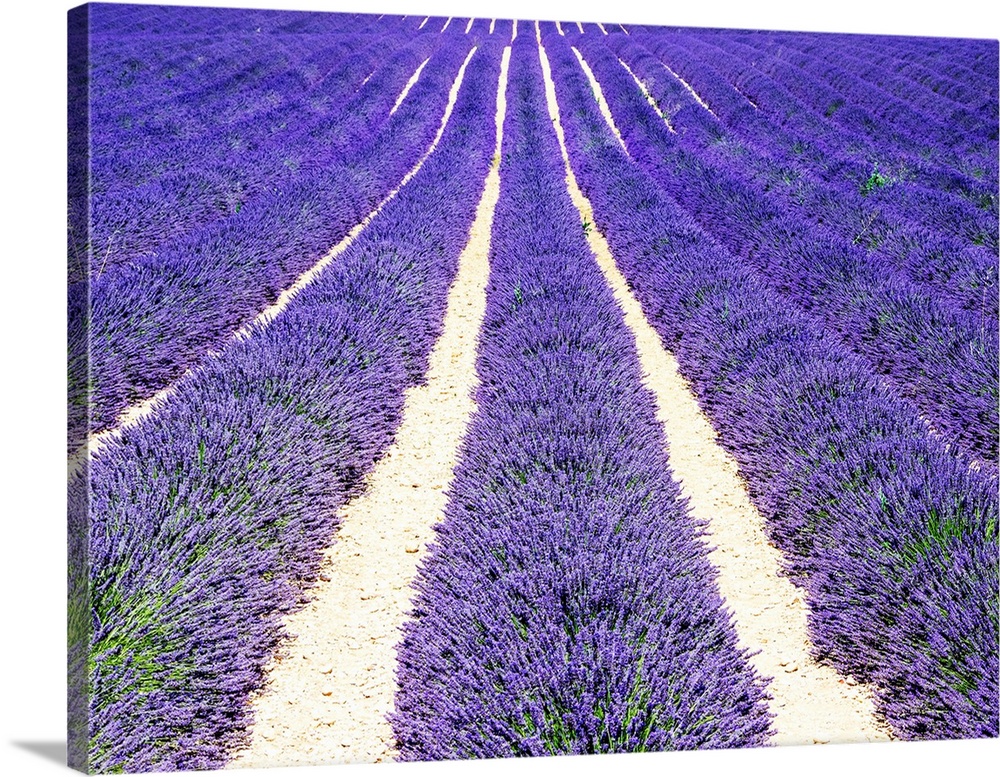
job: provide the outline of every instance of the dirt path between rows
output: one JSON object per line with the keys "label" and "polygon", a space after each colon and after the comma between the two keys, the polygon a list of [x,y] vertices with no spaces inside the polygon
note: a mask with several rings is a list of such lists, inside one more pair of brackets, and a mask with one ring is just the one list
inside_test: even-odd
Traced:
{"label": "dirt path between rows", "polygon": [[474,408],[473,394],[478,382],[475,367],[478,335],[485,310],[492,217],[499,195],[499,155],[510,48],[505,49],[498,83],[497,149],[448,300],[443,331],[432,352],[425,384],[407,391],[402,422],[392,446],[367,479],[365,493],[344,507],[336,542],[326,553],[320,582],[313,590],[312,602],[284,622],[291,639],[268,668],[269,684],[253,702],[255,721],[251,746],[230,764],[244,767],[385,761],[394,756],[393,736],[385,717],[393,708],[396,684],[396,647],[411,605],[411,582],[444,510],[458,450]]}
{"label": "dirt path between rows", "polygon": [[579,63],[587,76],[602,115],[605,121],[615,136],[626,155],[632,158],[624,141],[621,133],[614,120],[609,107],[605,99],[601,88],[588,64],[580,52],[576,47],[571,47]]}
{"label": "dirt path between rows", "polygon": [[393,115],[398,109],[405,99],[408,93],[417,82],[423,69],[429,61],[431,57],[428,57],[420,64],[400,93],[391,110],[389,116]]}
{"label": "dirt path between rows", "polygon": [[[439,143],[454,107],[467,65],[476,51],[473,47],[460,69],[450,91],[449,98],[437,133],[431,144],[415,165],[392,191],[361,221],[353,227],[343,239],[334,246],[310,268],[301,273],[291,285],[282,291],[276,300],[256,316],[230,335],[229,342],[251,336],[256,328],[267,325],[285,309],[299,292],[314,281],[320,273],[348,248],[358,235],[416,174]],[[123,431],[156,412],[167,398],[174,393],[176,386],[199,366],[195,365],[170,385],[162,389],[152,396],[130,407],[120,415],[113,427],[90,436],[87,443],[79,448],[68,460],[68,477],[72,478],[81,468],[85,460],[99,451],[111,440],[115,438]],[[207,351],[205,358],[216,356],[220,351]],[[421,65],[414,77],[420,74]]]}
{"label": "dirt path between rows", "polygon": [[[714,429],[700,409],[672,354],[667,351],[620,273],[604,237],[593,227],[588,234],[589,243],[634,335],[647,386],[656,396],[659,420],[663,424],[669,446],[669,462],[694,517],[705,521],[708,527],[707,543],[715,547],[708,557],[718,571],[718,585],[735,622],[741,646],[759,652],[750,660],[762,676],[771,678],[769,707],[775,715],[773,743],[781,745],[888,740],[888,727],[875,717],[871,689],[845,681],[832,667],[813,661],[807,625],[807,609],[800,590],[778,572],[782,564],[781,554],[766,538],[763,518],[751,502],[734,459],[718,444]],[[540,46],[550,114],[555,125],[567,170],[567,186],[584,222],[594,223],[592,207],[577,185],[568,158],[547,56]]]}

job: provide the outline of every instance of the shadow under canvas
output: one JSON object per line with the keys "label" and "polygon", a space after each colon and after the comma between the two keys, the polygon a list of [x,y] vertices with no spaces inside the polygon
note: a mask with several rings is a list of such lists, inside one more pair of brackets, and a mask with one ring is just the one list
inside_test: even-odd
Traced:
{"label": "shadow under canvas", "polygon": [[66,742],[61,740],[42,740],[38,741],[12,741],[13,745],[36,755],[46,760],[52,761],[62,765],[66,765]]}

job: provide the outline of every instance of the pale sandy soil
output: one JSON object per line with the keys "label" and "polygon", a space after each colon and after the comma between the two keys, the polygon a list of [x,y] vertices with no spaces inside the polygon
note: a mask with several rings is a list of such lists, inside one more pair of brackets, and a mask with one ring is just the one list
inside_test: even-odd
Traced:
{"label": "pale sandy soil", "polygon": [[656,102],[649,92],[646,86],[635,74],[626,63],[619,58],[618,60],[624,69],[627,71],[643,94],[648,102],[662,119],[670,132],[676,134],[676,133],[669,120],[667,114],[661,111]]}
{"label": "pale sandy soil", "polygon": [[689,93],[693,96],[695,100],[711,114],[716,116],[709,106],[693,88],[677,73],[667,65],[663,64],[664,68],[676,79],[680,82]]}
{"label": "pale sandy soil", "polygon": [[[255,328],[265,326],[281,313],[301,290],[313,282],[332,261],[344,252],[357,236],[412,177],[416,174],[439,143],[454,107],[467,65],[476,51],[475,46],[470,52],[458,73],[449,94],[449,98],[438,130],[430,146],[397,186],[360,222],[353,227],[350,232],[311,267],[304,272],[278,296],[277,300],[230,336],[230,341],[251,336]],[[113,427],[97,434],[90,435],[87,443],[79,448],[68,460],[68,477],[74,476],[80,469],[85,460],[99,451],[112,439],[118,436],[122,430],[155,413],[167,397],[173,393],[174,387],[193,371],[189,369],[177,381],[161,390],[151,397],[132,406],[121,414]],[[209,358],[219,352],[208,352]]]}
{"label": "pale sandy soil", "polygon": [[[707,521],[711,561],[718,571],[718,585],[734,618],[741,645],[757,653],[751,660],[761,676],[770,677],[771,711],[776,714],[774,744],[795,744],[888,740],[887,727],[875,717],[870,689],[845,680],[832,668],[812,660],[807,625],[807,610],[800,591],[787,578],[780,576],[781,554],[766,538],[763,519],[751,502],[734,460],[717,442],[715,432],[680,373],[675,359],[664,347],[618,269],[603,236],[593,227],[587,234],[591,247],[634,335],[645,376],[644,383],[656,396],[658,415],[666,433],[670,465],[690,505],[692,516]],[[569,164],[547,59],[541,50],[549,107],[566,164],[568,188],[584,222],[594,223],[592,206],[580,191]]]}
{"label": "pale sandy soil", "polygon": [[255,723],[250,747],[231,762],[233,767],[382,761],[393,757],[392,733],[385,716],[393,709],[396,665],[395,648],[410,607],[412,580],[443,513],[459,446],[475,406],[472,396],[478,382],[475,367],[478,334],[485,311],[491,224],[499,192],[498,161],[510,48],[504,52],[498,88],[497,150],[447,304],[443,332],[431,354],[426,384],[407,391],[402,422],[393,444],[368,477],[364,494],[344,507],[336,542],[325,554],[321,581],[312,591],[312,602],[284,622],[290,638],[268,669],[268,684],[253,701]]}
{"label": "pale sandy soil", "polygon": [[408,93],[417,82],[419,79],[420,74],[429,60],[429,57],[421,63],[402,90],[390,111],[390,116],[393,115],[405,99]]}
{"label": "pale sandy soil", "polygon": [[588,64],[576,47],[571,47],[588,79],[597,101],[599,109],[603,117],[617,139],[622,148],[629,157],[630,155],[622,136],[618,128],[615,123],[600,86]]}

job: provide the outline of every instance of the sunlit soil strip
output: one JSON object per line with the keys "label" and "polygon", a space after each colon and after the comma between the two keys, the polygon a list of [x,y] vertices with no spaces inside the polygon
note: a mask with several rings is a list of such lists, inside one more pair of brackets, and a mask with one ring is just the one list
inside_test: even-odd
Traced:
{"label": "sunlit soil strip", "polygon": [[620,132],[615,123],[600,86],[589,66],[579,51],[576,47],[571,47],[589,81],[600,111],[603,117],[617,139],[623,150],[626,154],[630,156],[628,150]]}
{"label": "sunlit soil strip", "polygon": [[680,82],[683,86],[694,98],[701,106],[714,116],[716,116],[710,107],[690,85],[677,73],[664,63],[663,66],[672,76]]}
{"label": "sunlit soil strip", "polygon": [[417,82],[419,79],[420,74],[430,58],[430,57],[424,60],[411,77],[399,95],[393,107],[390,111],[390,116],[393,115],[405,99],[408,93]]}
{"label": "sunlit soil strip", "polygon": [[[350,232],[311,267],[298,276],[294,283],[281,292],[277,300],[231,335],[232,340],[250,336],[255,328],[266,325],[282,312],[300,291],[314,281],[323,270],[352,243],[357,236],[412,177],[416,174],[439,143],[454,107],[467,65],[476,51],[474,46],[459,70],[450,92],[448,101],[438,130],[431,144],[414,166],[391,192],[360,222],[353,227]],[[174,391],[174,387],[198,367],[188,370],[172,384],[162,389],[151,397],[125,410],[113,427],[89,437],[87,444],[78,449],[68,461],[68,476],[77,472],[88,455],[92,455],[101,450],[108,441],[143,418],[156,412],[163,401]],[[211,356],[219,351],[209,351],[206,355]]]}
{"label": "sunlit soil strip", "polygon": [[364,494],[343,507],[336,543],[327,552],[312,602],[284,622],[288,633],[298,636],[287,645],[286,655],[269,667],[270,686],[255,700],[255,724],[250,747],[232,762],[233,767],[383,761],[394,756],[393,735],[385,716],[394,708],[396,644],[411,604],[409,587],[443,512],[459,445],[475,408],[473,397],[478,381],[475,368],[478,335],[485,312],[491,225],[500,190],[498,162],[506,103],[505,96],[510,48],[502,58],[498,91],[496,153],[449,296],[442,334],[430,355],[426,383],[407,392],[402,422],[393,444],[368,477]]}
{"label": "sunlit soil strip", "polygon": [[[665,349],[617,267],[604,237],[592,225],[588,230],[589,243],[634,335],[647,386],[656,397],[659,418],[669,442],[669,462],[689,503],[691,515],[707,524],[707,544],[714,548],[708,557],[718,570],[718,587],[733,615],[742,646],[758,653],[750,659],[761,676],[772,677],[770,710],[775,714],[775,745],[888,740],[887,728],[874,718],[874,705],[869,688],[850,684],[833,669],[812,660],[807,628],[807,608],[798,589],[785,577],[780,576],[781,555],[766,539],[763,519],[750,500],[734,459],[716,441],[715,433],[679,370],[674,356]],[[579,189],[568,158],[547,56],[541,51],[548,104],[565,161],[567,185],[584,224],[595,224],[591,205]]]}
{"label": "sunlit soil strip", "polygon": [[471,28],[475,20],[475,18],[470,18],[468,22],[465,30],[465,34],[469,34]]}
{"label": "sunlit soil strip", "polygon": [[668,114],[660,109],[655,100],[649,92],[645,84],[641,81],[624,61],[619,58],[618,60],[622,67],[627,71],[643,94],[650,105],[663,120],[666,126],[670,132],[676,134],[676,132],[669,120]]}

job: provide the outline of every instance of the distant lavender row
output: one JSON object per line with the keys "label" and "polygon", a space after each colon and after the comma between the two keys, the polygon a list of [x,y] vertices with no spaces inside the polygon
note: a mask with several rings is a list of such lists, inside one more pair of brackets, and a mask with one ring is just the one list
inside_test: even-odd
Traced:
{"label": "distant lavender row", "polygon": [[[91,283],[89,336],[91,383],[71,385],[71,402],[91,403],[90,431],[97,432],[113,424],[125,408],[165,387],[269,304],[302,272],[314,264],[393,189],[416,163],[438,131],[449,91],[470,48],[461,40],[444,48],[434,67],[427,66],[405,102],[389,120],[373,116],[373,134],[323,169],[309,171],[277,192],[259,197],[236,215],[188,235],[155,257],[141,258]],[[70,344],[70,360],[83,361],[87,350],[86,326]],[[83,311],[85,301],[77,298],[76,307]]]}
{"label": "distant lavender row", "polygon": [[493,124],[499,50],[492,46],[473,55],[456,107],[440,144],[417,175],[361,234],[340,261],[300,294],[272,324],[235,343],[182,382],[155,419],[140,423],[95,456],[91,464],[90,580],[93,603],[90,766],[94,771],[219,768],[246,739],[251,720],[247,696],[262,685],[265,665],[282,634],[280,618],[302,600],[302,588],[315,579],[322,551],[334,538],[337,511],[391,441],[400,420],[406,388],[422,379],[430,349],[439,333],[449,287],[472,220],[495,143]]}
{"label": "distant lavender row", "polygon": [[262,90],[261,83],[293,67],[304,53],[302,40],[297,37],[286,40],[280,38],[270,46],[261,46],[254,36],[189,40],[186,36],[178,39],[158,40],[155,47],[145,38],[119,40],[94,36],[92,40],[93,59],[92,65],[94,132],[95,148],[99,152],[118,136],[165,118],[169,106],[183,110],[204,112],[245,99]]}
{"label": "distant lavender row", "polygon": [[519,36],[513,47],[501,168],[501,196],[494,216],[486,314],[479,347],[477,409],[462,448],[443,523],[415,584],[419,593],[399,651],[398,689],[392,719],[401,757],[408,760],[609,752],[762,745],[770,734],[763,685],[748,664],[716,588],[698,526],[688,514],[670,473],[651,393],[643,387],[633,339],[588,247],[565,185],[561,157],[548,116],[534,38]]}
{"label": "distant lavender row", "polygon": [[[75,236],[70,245],[71,283],[81,279],[89,266],[79,258],[90,253],[93,274],[100,274],[136,253],[151,253],[163,239],[182,230],[196,216],[211,218],[230,214],[269,176],[259,170],[260,156],[250,158],[260,137],[275,134],[287,140],[286,126],[298,127],[313,114],[343,109],[342,101],[374,68],[374,52],[351,57],[337,74],[326,74],[337,52],[358,45],[359,36],[338,36],[339,44],[300,34],[270,41],[265,47],[256,39],[180,36],[177,42],[144,36],[122,40],[92,36],[90,48],[90,125],[71,131],[70,155],[91,169],[88,185],[73,180],[69,189],[70,219],[79,223],[93,223],[88,235]],[[297,94],[319,79],[306,107],[299,102],[291,111],[280,89]],[[289,176],[302,161],[293,153],[279,171]],[[151,184],[138,192],[108,192],[121,186]],[[399,45],[386,38],[378,49],[383,57]],[[191,170],[193,159],[203,162],[208,157],[212,168]],[[90,214],[87,197],[98,200],[99,212]],[[163,53],[180,48],[185,52],[180,58]],[[112,109],[101,112],[102,96]],[[220,100],[230,105],[223,111],[218,107]],[[223,150],[206,149],[214,143]]]}
{"label": "distant lavender row", "polygon": [[[843,97],[828,85],[783,62],[729,38],[702,36],[713,44],[714,54],[709,65],[696,63],[686,48],[671,46],[661,35],[635,35],[635,41],[668,58],[671,69],[680,74],[711,105],[721,99],[724,105],[726,74],[734,87],[753,97],[753,102],[764,109],[773,120],[801,134],[802,151],[810,161],[823,166],[825,156],[812,154],[817,143],[826,146],[838,165],[851,165],[851,156],[843,157],[841,152],[849,146],[864,162],[881,161],[883,171],[901,171],[917,182],[944,192],[955,192],[974,199],[989,188],[988,182],[958,173],[951,165],[926,158],[909,148],[902,148],[889,142],[878,132],[876,120],[857,106],[845,104]],[[777,80],[779,72],[789,74],[784,83]],[[758,58],[767,66],[757,66]]]}
{"label": "distant lavender row", "polygon": [[[949,133],[947,128],[935,128],[932,122],[925,135],[919,118],[905,111],[900,111],[907,118],[894,121],[892,112],[886,113],[882,102],[896,103],[856,83],[845,95],[819,72],[795,66],[759,48],[760,42],[751,38],[742,39],[737,35],[728,40],[716,39],[718,47],[757,63],[757,68],[811,107],[816,114],[829,118],[832,123],[864,137],[878,149],[908,153],[916,170],[920,159],[927,158],[932,164],[954,170],[951,187],[973,198],[980,192],[990,191],[996,178],[997,162],[986,150],[968,157],[936,143]],[[845,83],[843,79],[836,84],[840,87]],[[741,40],[746,40],[755,45],[748,45]]]}
{"label": "distant lavender row", "polygon": [[[130,125],[135,132],[147,125],[169,125],[166,129],[177,130],[190,126],[189,132],[201,132],[201,127],[189,125],[194,117],[219,124],[229,109],[219,106],[236,105],[235,118],[242,119],[245,113],[241,106],[263,99],[283,99],[281,79],[294,71],[307,81],[315,81],[321,74],[316,65],[332,52],[385,38],[388,42],[408,29],[404,22],[381,21],[377,35],[363,32],[371,24],[346,24],[342,14],[334,26],[345,28],[335,32],[325,15],[310,13],[295,21],[295,14],[284,13],[283,24],[262,38],[260,29],[220,29],[204,32],[185,31],[159,34],[130,29],[133,25],[120,23],[136,13],[151,16],[157,26],[175,27],[212,16],[222,9],[190,8],[157,8],[150,12],[145,6],[115,6],[114,14],[107,16],[97,7],[93,16],[91,61],[95,156],[110,154],[126,135],[123,129]],[[101,35],[103,18],[125,29]],[[253,16],[253,12],[243,11],[231,16],[237,21]],[[112,143],[103,149],[100,140],[107,135]]]}
{"label": "distant lavender row", "polygon": [[998,612],[997,478],[948,455],[926,435],[923,424],[909,406],[892,396],[856,357],[766,285],[754,271],[714,243],[639,165],[627,159],[597,110],[588,83],[572,54],[557,39],[548,42],[572,165],[594,207],[596,223],[608,239],[617,262],[665,345],[673,351],[724,445],[736,458],[754,501],[767,520],[770,536],[784,552],[797,582],[807,590],[812,637],[820,653],[846,674],[874,683],[878,708],[902,738],[943,738],[997,736]]}
{"label": "distant lavender row", "polygon": [[[845,36],[836,36],[831,41],[813,36],[792,35],[783,37],[782,45],[790,44],[804,53],[835,64],[868,82],[890,91],[896,98],[927,111],[945,125],[962,130],[957,135],[995,145],[997,128],[991,125],[999,110],[995,81],[992,89],[979,91],[949,78],[945,75],[927,70],[919,60],[909,61],[898,58],[887,51],[855,51]],[[985,41],[964,40],[955,45],[955,58],[960,61],[966,57],[970,48],[984,49],[990,45]],[[934,88],[926,83],[927,79],[933,79]],[[959,138],[952,138],[949,142],[954,144]],[[923,75],[923,79],[914,76]]]}
{"label": "distant lavender row", "polygon": [[306,79],[315,76],[317,55],[326,49],[338,48],[356,41],[369,41],[402,35],[404,31],[396,27],[374,36],[361,33],[317,35],[313,34],[271,35],[263,46],[259,34],[149,36],[115,37],[94,35],[91,65],[94,84],[92,99],[95,119],[95,138],[98,149],[104,139],[123,135],[123,131],[168,121],[167,107],[172,106],[179,114],[177,121],[189,121],[191,116],[212,118],[217,122],[232,118],[230,106],[280,95],[269,92],[268,85],[275,77],[299,68]]}
{"label": "distant lavender row", "polygon": [[250,34],[263,36],[303,32],[321,34],[373,31],[379,15],[365,14],[326,14],[307,12],[199,7],[181,7],[95,3],[91,15],[91,27],[93,35],[115,36],[214,35]]}
{"label": "distant lavender row", "polygon": [[742,176],[741,165],[718,164],[687,148],[684,138],[670,133],[615,58],[603,46],[583,46],[631,154],[684,209],[721,245],[759,270],[771,286],[820,319],[892,383],[901,394],[911,399],[944,437],[979,458],[996,462],[998,454],[998,343],[996,330],[986,330],[975,316],[929,297],[888,266],[873,264],[863,250],[782,206],[776,197]]}
{"label": "distant lavender row", "polygon": [[[898,91],[905,87],[907,79],[890,66],[879,72],[871,69],[868,56],[855,57],[843,36],[822,37],[812,33],[782,33],[777,36],[740,32],[728,36],[708,35],[699,37],[714,38],[720,47],[734,51],[746,47],[748,56],[768,54],[757,63],[766,73],[770,66],[780,62],[792,67],[781,70],[790,76],[797,71],[837,91],[845,104],[850,104],[871,116],[886,135],[898,133],[897,139],[907,138],[906,145],[927,143],[941,154],[961,150],[965,156],[983,155],[988,162],[988,146],[997,140],[983,129],[981,121],[989,115],[980,116],[980,123],[969,132],[949,132],[948,120],[930,108],[938,97],[913,84],[903,99],[886,88],[893,85]],[[980,53],[988,52],[989,41],[964,40],[950,46],[949,58],[960,64],[965,58],[963,47],[975,46]],[[979,96],[967,109],[980,110],[988,106],[990,93],[997,91],[982,81]],[[912,38],[908,58],[921,60],[923,46]]]}
{"label": "distant lavender row", "polygon": [[707,38],[715,44],[710,46],[691,35],[640,37],[696,89],[734,130],[753,139],[744,122],[754,123],[760,107],[767,118],[791,131],[782,140],[789,163],[797,166],[807,161],[828,183],[843,190],[851,186],[869,193],[886,185],[888,195],[907,195],[904,211],[895,215],[917,221],[928,220],[964,239],[967,244],[984,243],[996,249],[996,219],[988,212],[995,203],[990,197],[994,187],[988,176],[976,178],[962,172],[957,163],[966,157],[942,158],[944,148],[913,142],[901,144],[891,142],[880,118],[846,100],[838,91],[779,59],[773,59],[772,68],[782,71],[789,70],[794,96],[754,59],[771,59],[739,43],[738,38]]}
{"label": "distant lavender row", "polygon": [[[935,162],[937,172],[927,181],[921,168],[926,167],[925,156],[937,157],[944,147],[934,145],[932,154],[914,144],[895,147],[881,140],[886,133],[874,130],[879,143],[860,155],[853,133],[840,127],[825,113],[809,115],[807,133],[798,132],[797,144],[784,152],[790,162],[795,163],[808,158],[829,184],[844,190],[853,185],[860,190],[867,182],[866,193],[880,192],[895,195],[903,212],[895,215],[918,222],[927,220],[942,231],[950,231],[970,243],[983,243],[996,250],[995,199],[983,195],[992,193],[993,185],[989,178],[967,182],[964,197],[954,181],[963,177],[959,167],[939,160]],[[742,99],[737,102],[744,118],[759,114],[747,110],[750,99],[759,107],[764,101],[764,118],[794,128],[799,118],[808,115],[807,107],[751,64],[756,51],[739,45],[736,40],[727,40],[728,47],[738,49],[742,56],[734,56],[715,45],[707,46],[694,35],[676,37],[685,52],[693,53],[697,65],[714,73],[712,81],[725,101],[726,80]],[[976,122],[975,132],[984,137],[982,144],[993,147],[990,153],[995,153],[995,142],[984,139],[991,132],[991,120],[984,118]],[[834,117],[849,105],[833,91]],[[882,120],[865,112],[865,126],[879,127]],[[732,116],[731,126],[738,131],[742,129],[738,117]],[[883,177],[873,176],[880,164]],[[814,147],[820,150],[819,154],[806,154]],[[964,163],[968,156],[962,153],[958,158]]]}
{"label": "distant lavender row", "polygon": [[513,35],[513,27],[514,21],[510,19],[497,19],[495,23],[493,35],[509,41]]}
{"label": "distant lavender row", "polygon": [[[374,67],[375,61],[366,64],[364,54],[382,43],[363,36],[345,36],[338,42],[325,41],[319,46],[303,45],[302,57],[246,86],[241,86],[228,106],[219,111],[219,105],[197,95],[181,94],[150,107],[148,94],[160,92],[160,84],[153,81],[127,94],[105,79],[104,86],[115,98],[120,117],[113,123],[102,122],[103,133],[94,132],[94,161],[101,163],[94,173],[94,190],[100,192],[122,186],[135,186],[146,182],[167,171],[180,168],[199,156],[204,143],[213,146],[231,135],[232,154],[275,132],[283,122],[294,124],[332,112],[334,96],[343,91],[348,97]],[[390,54],[401,45],[393,37],[385,36],[383,54]],[[367,66],[363,73],[356,72]]]}
{"label": "distant lavender row", "polygon": [[[559,35],[558,30],[554,21],[538,21],[538,29],[543,37],[550,34]],[[535,31],[535,25],[531,23],[531,36],[534,37]]]}
{"label": "distant lavender row", "polygon": [[[92,275],[95,280],[117,265],[170,248],[170,242],[208,223],[237,214],[261,194],[278,192],[319,171],[336,168],[355,147],[366,140],[384,124],[397,97],[418,67],[437,50],[437,41],[424,35],[390,57],[394,44],[388,39],[380,46],[384,64],[357,94],[352,94],[369,72],[345,83],[334,80],[305,99],[320,98],[329,110],[310,117],[304,105],[293,102],[267,114],[247,117],[258,130],[245,133],[246,127],[226,127],[222,132],[204,137],[198,142],[190,163],[184,167],[168,144],[142,142],[124,151],[142,159],[161,174],[143,185],[95,192],[92,198]],[[96,159],[96,166],[111,174],[107,184],[119,178],[114,160]],[[305,91],[304,84],[295,89],[286,84],[283,88],[293,94]],[[287,73],[280,78],[299,79]]]}
{"label": "distant lavender row", "polygon": [[[777,190],[786,190],[790,202],[802,199],[801,210],[818,213],[824,224],[838,228],[859,244],[878,254],[879,261],[888,260],[915,281],[937,296],[945,296],[974,314],[992,313],[995,319],[997,278],[997,241],[995,184],[989,191],[979,190],[973,202],[953,194],[924,188],[907,169],[907,163],[896,166],[878,154],[851,157],[841,151],[852,146],[848,138],[838,143],[836,133],[813,130],[783,144],[783,161],[792,168],[809,159],[808,168],[819,172],[829,187],[829,193],[811,194],[798,175],[774,184]],[[766,118],[785,115],[791,99],[765,77],[752,74],[753,84],[742,85],[765,112]],[[765,136],[774,142],[774,133],[754,131],[746,111],[726,118],[730,127],[752,142]],[[710,54],[717,64],[725,55],[716,48]],[[745,81],[744,75],[729,70],[729,77]],[[954,171],[945,171],[945,175],[954,177]]]}
{"label": "distant lavender row", "polygon": [[[233,83],[233,79],[242,72],[252,89],[255,79],[269,73],[268,64],[278,65],[284,53],[284,44],[297,42],[277,40],[272,47],[254,47],[257,37],[196,36],[192,35],[162,36],[155,38],[155,46],[147,36],[128,37],[106,36],[91,33],[92,54],[88,62],[92,77],[99,85],[92,95],[92,105],[104,121],[96,123],[94,130],[99,137],[117,124],[125,123],[130,117],[123,108],[132,106],[132,90],[142,90],[151,107],[177,100],[181,95],[202,93],[208,95]],[[124,106],[115,101],[115,93],[107,89],[111,84],[125,100]],[[159,93],[146,88],[159,83]],[[141,115],[130,118],[142,121]]]}
{"label": "distant lavender row", "polygon": [[956,158],[985,163],[988,169],[997,170],[995,155],[996,129],[986,117],[957,132],[954,124],[920,101],[920,92],[911,88],[906,91],[906,99],[901,99],[885,87],[893,82],[892,70],[882,69],[877,82],[860,78],[851,70],[855,63],[849,52],[838,51],[835,60],[814,54],[819,36],[815,33],[786,34],[780,50],[781,58],[831,86],[843,95],[845,100],[860,106],[877,120],[884,133],[899,132],[900,142],[905,140],[916,146],[930,147],[938,153],[953,152]]}
{"label": "distant lavender row", "polygon": [[998,94],[998,46],[995,41],[981,40],[962,40],[938,38],[915,38],[891,36],[836,35],[833,40],[858,52],[858,56],[893,56],[897,65],[897,72],[923,83],[939,93],[948,94],[953,88],[974,96],[970,98],[962,98],[962,102],[972,102],[977,99],[997,100]]}
{"label": "distant lavender row", "polygon": [[[775,118],[787,120],[785,96],[764,77],[753,74],[753,103],[717,72],[711,80],[710,105],[715,115],[707,113],[645,48],[619,36],[608,45],[651,90],[674,129],[705,158],[741,170],[793,212],[826,229],[831,229],[869,253],[875,265],[892,267],[940,302],[945,299],[971,313],[975,329],[986,313],[996,317],[998,280],[996,252],[984,244],[993,242],[995,226],[984,209],[972,212],[970,203],[889,176],[889,171],[863,158],[843,153],[849,144],[827,133],[830,143],[816,141],[824,132],[821,122],[806,129],[779,125]],[[700,62],[688,48],[706,48],[696,43],[683,49],[688,62],[711,71],[709,60],[718,66],[723,58],[706,49]],[[739,72],[727,71],[727,78],[742,78]]]}
{"label": "distant lavender row", "polygon": [[[243,59],[238,41],[219,42],[215,37],[209,40],[199,37],[162,40],[159,45],[149,45],[145,40],[137,53],[131,40],[109,39],[88,32],[87,37],[88,49],[86,61],[81,64],[81,77],[86,76],[88,102],[86,115],[78,112],[70,115],[70,157],[89,168],[93,157],[97,159],[114,152],[107,144],[102,145],[102,137],[120,135],[124,127],[141,120],[143,113],[130,107],[123,113],[121,105],[130,105],[129,94],[145,82],[158,82],[155,101],[167,104],[202,90],[232,89]],[[72,214],[80,213],[85,208],[81,204],[90,193],[92,181],[73,181],[68,190]],[[258,48],[257,56],[251,61],[256,69],[268,60],[276,65],[282,60],[274,57],[274,47]],[[89,120],[86,127],[73,127],[85,115]],[[95,5],[87,20],[100,15],[100,8]],[[86,19],[80,23],[88,27]]]}

